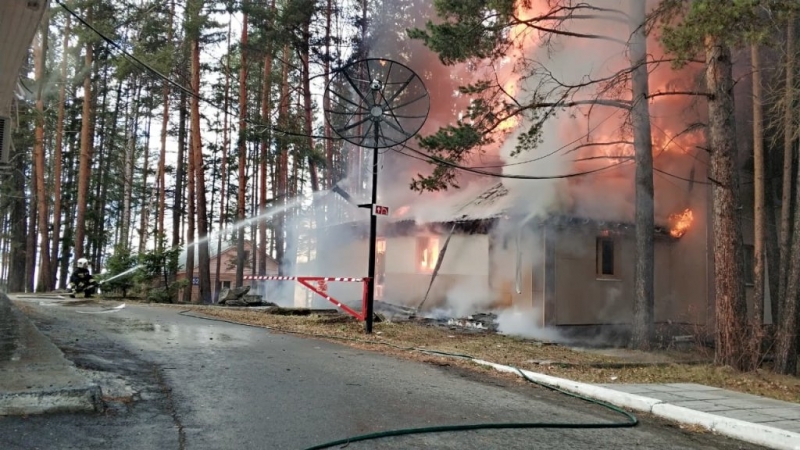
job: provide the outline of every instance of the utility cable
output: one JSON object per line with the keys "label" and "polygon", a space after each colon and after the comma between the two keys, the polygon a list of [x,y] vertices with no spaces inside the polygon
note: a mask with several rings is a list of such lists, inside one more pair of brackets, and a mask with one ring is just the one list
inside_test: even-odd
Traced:
{"label": "utility cable", "polygon": [[[537,381],[531,378],[518,368],[512,367],[523,379],[538,386],[605,408],[624,417],[625,421],[613,422],[513,422],[484,423],[432,426],[389,430],[353,436],[308,447],[306,450],[320,450],[337,446],[345,446],[351,443],[402,436],[450,432],[498,429],[600,429],[633,428],[639,424],[638,418],[630,412],[609,403],[571,392],[555,386]],[[423,353],[478,362],[480,360],[470,355],[413,347],[406,347],[378,341],[288,330],[275,327],[250,325],[230,320],[214,318],[192,314],[185,314],[192,310],[184,310],[177,314],[199,319],[223,322],[270,330],[285,333],[366,344],[387,346],[396,349]]]}
{"label": "utility cable", "polygon": [[[622,161],[603,167],[580,172],[575,172],[550,176],[517,175],[511,174],[500,174],[457,164],[442,158],[411,148],[405,144],[401,144],[402,147],[421,156],[420,160],[424,158],[430,163],[431,161],[460,170],[486,176],[497,178],[535,180],[565,179],[588,175],[611,169],[630,162],[631,161]],[[406,156],[411,156],[396,149],[394,150]]]}
{"label": "utility cable", "polygon": [[[160,79],[190,96],[199,100],[220,111],[225,112],[235,116],[233,109],[227,110],[214,102],[202,96],[193,90],[173,80],[126,50],[117,42],[100,31],[71,9],[60,0],[55,0],[64,10],[107,43],[119,51],[125,56],[137,64],[142,68],[150,72]],[[300,136],[299,134],[281,130],[276,127],[253,121],[245,118],[244,122],[255,127],[259,127],[263,129],[267,129],[284,134]],[[329,139],[336,140],[339,138],[330,138],[322,136],[316,136],[312,135],[311,137],[319,139]],[[302,134],[303,137],[309,137],[309,134]]]}

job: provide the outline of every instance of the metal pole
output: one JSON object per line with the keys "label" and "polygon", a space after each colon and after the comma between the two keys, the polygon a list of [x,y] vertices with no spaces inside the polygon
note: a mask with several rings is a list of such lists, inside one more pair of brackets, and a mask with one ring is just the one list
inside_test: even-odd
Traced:
{"label": "metal pole", "polygon": [[375,283],[376,255],[377,217],[375,213],[375,206],[377,202],[378,161],[378,147],[379,125],[376,121],[374,128],[375,128],[375,146],[373,150],[372,179],[372,192],[370,214],[370,235],[369,250],[368,273],[368,286],[366,312],[366,333],[371,335],[373,326],[373,319]]}

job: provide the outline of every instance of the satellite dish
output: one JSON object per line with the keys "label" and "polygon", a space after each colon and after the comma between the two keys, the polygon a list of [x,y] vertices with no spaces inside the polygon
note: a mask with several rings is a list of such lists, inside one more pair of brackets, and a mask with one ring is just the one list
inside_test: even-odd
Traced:
{"label": "satellite dish", "polygon": [[372,333],[375,287],[377,223],[376,214],[387,215],[388,207],[377,204],[378,180],[378,150],[403,144],[419,132],[426,120],[430,106],[430,98],[423,82],[417,74],[403,64],[391,60],[371,58],[353,62],[335,71],[325,90],[331,103],[324,111],[327,122],[338,136],[355,146],[373,148],[371,203],[357,206],[370,208],[370,239],[368,263],[367,296],[364,313],[367,333]]}
{"label": "satellite dish", "polygon": [[338,136],[356,146],[372,148],[387,148],[402,144],[418,133],[425,122],[430,108],[430,98],[422,80],[414,71],[402,64],[392,60],[373,58],[353,62],[335,71],[326,89],[330,99],[330,105],[324,112],[327,121]]}

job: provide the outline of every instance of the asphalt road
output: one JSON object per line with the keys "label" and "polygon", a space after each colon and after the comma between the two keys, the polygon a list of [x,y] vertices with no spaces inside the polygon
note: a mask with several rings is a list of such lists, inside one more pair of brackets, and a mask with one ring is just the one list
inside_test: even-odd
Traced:
{"label": "asphalt road", "polygon": [[[300,449],[349,436],[397,428],[489,422],[613,422],[625,419],[600,407],[531,385],[523,385],[464,370],[411,362],[316,340],[270,333],[262,329],[200,319],[179,314],[180,310],[132,304],[120,311],[101,313],[98,308],[49,306],[34,302],[37,311],[30,315],[36,325],[103,387],[107,407],[105,413],[0,418],[0,449]],[[751,449],[756,447],[708,434],[696,434],[641,416],[642,425],[632,429],[555,430],[551,429],[474,431],[391,438],[347,445],[348,449],[380,448],[385,449],[435,448],[440,449],[617,449],[621,448],[664,449]]]}

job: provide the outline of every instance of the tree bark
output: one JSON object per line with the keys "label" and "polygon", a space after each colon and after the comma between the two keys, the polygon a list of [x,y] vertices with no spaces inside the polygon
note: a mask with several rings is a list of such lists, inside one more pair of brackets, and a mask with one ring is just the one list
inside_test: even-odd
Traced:
{"label": "tree bark", "polygon": [[188,204],[186,246],[186,253],[185,270],[186,278],[190,283],[188,287],[184,292],[184,303],[194,303],[194,298],[193,294],[194,286],[193,277],[194,273],[195,239],[195,169],[195,162],[192,149],[194,145],[193,141],[194,137],[190,133],[189,142],[188,169],[187,173],[188,189]]}
{"label": "tree bark", "polygon": [[714,238],[714,286],[716,294],[716,329],[715,364],[730,366],[740,370],[746,368],[746,306],[744,292],[742,239],[739,209],[741,205],[739,175],[736,164],[737,152],[735,132],[732,64],[730,48],[722,39],[712,36],[705,36],[706,70],[705,76],[708,90],[711,95],[708,101],[709,116],[708,137],[711,151],[710,164],[710,177],[713,181],[712,194],[712,227]]}
{"label": "tree bark", "polygon": [[[166,151],[167,129],[169,125],[170,87],[169,83],[164,82],[162,89],[163,107],[162,122],[160,134],[160,149],[157,173],[158,202],[157,205],[157,227],[156,248],[159,252],[164,250],[164,243],[166,238],[165,221],[166,199],[165,171],[166,163]],[[171,12],[169,18],[167,41],[171,48],[173,42],[173,17],[175,10],[175,0],[170,0]]]}
{"label": "tree bark", "polygon": [[127,145],[124,160],[123,187],[123,207],[121,223],[119,244],[124,246],[130,249],[130,231],[132,219],[132,203],[133,181],[135,163],[134,165],[138,134],[139,104],[141,86],[136,79],[133,80],[135,92],[129,113],[130,125]]}
{"label": "tree bark", "polygon": [[[36,206],[35,199],[31,198],[29,202],[28,211],[28,228],[26,234],[27,239],[26,243],[25,262],[25,292],[34,292],[34,283],[36,254],[37,220]],[[36,192],[37,186],[36,177],[31,177],[31,192]]]}
{"label": "tree bark", "polygon": [[319,191],[319,184],[316,164],[314,157],[313,122],[312,105],[310,85],[310,43],[311,37],[310,28],[311,14],[303,24],[302,29],[303,37],[300,55],[303,68],[303,72],[302,76],[305,125],[307,135],[306,139],[308,148],[307,159],[309,166],[309,170],[311,186],[313,192]]}
{"label": "tree bark", "polygon": [[223,148],[221,166],[220,170],[221,180],[219,227],[220,231],[217,241],[217,254],[215,272],[215,303],[219,301],[219,294],[221,290],[221,281],[220,277],[221,267],[221,263],[222,243],[224,235],[222,231],[224,229],[225,221],[227,197],[226,194],[226,187],[228,179],[227,172],[227,157],[229,149],[229,127],[230,81],[231,26],[232,16],[228,23],[227,46],[224,95],[223,106]]}
{"label": "tree bark", "polygon": [[778,222],[779,208],[778,203],[780,196],[780,191],[782,163],[780,169],[775,171],[774,159],[769,151],[765,155],[765,167],[769,168],[766,172],[765,180],[767,184],[765,190],[765,211],[766,221],[765,225],[766,263],[765,269],[766,273],[766,284],[769,288],[770,309],[773,326],[778,323],[779,286],[780,270],[779,235]]}
{"label": "tree bark", "polygon": [[59,289],[66,289],[69,276],[70,250],[74,246],[75,220],[77,213],[76,196],[76,160],[79,156],[76,158],[75,143],[74,139],[69,145],[70,149],[66,166],[67,172],[64,192],[66,193],[64,201],[65,217],[64,237],[62,240],[62,247],[61,251],[62,257],[60,265]]}
{"label": "tree bark", "polygon": [[178,150],[175,187],[173,207],[173,216],[172,247],[178,247],[182,245],[181,236],[181,218],[183,215],[183,209],[182,200],[184,197],[184,186],[183,181],[185,177],[185,162],[186,134],[186,123],[187,113],[186,108],[187,96],[186,92],[182,90],[180,94],[179,126],[178,135]]}
{"label": "tree bark", "polygon": [[762,106],[763,98],[761,82],[761,68],[758,44],[752,44],[751,48],[753,107],[753,127],[754,179],[754,281],[752,322],[750,328],[750,345],[748,370],[756,370],[760,364],[762,355],[764,298],[765,276],[765,199],[763,119]]}
{"label": "tree bark", "polygon": [[[787,53],[784,100],[784,142],[783,179],[781,206],[781,222],[779,248],[780,253],[779,288],[778,299],[786,299],[787,278],[790,268],[790,259],[789,248],[792,236],[791,220],[792,212],[792,197],[793,161],[794,97],[795,46],[794,41],[794,14],[789,17],[787,25],[786,55]],[[774,318],[782,316],[781,305],[778,301],[777,311],[773,310],[772,314]]]}
{"label": "tree bark", "polygon": [[238,169],[239,179],[238,183],[237,216],[239,225],[237,243],[237,261],[235,285],[240,288],[243,284],[245,260],[245,235],[244,224],[246,209],[246,167],[247,157],[246,140],[247,126],[246,122],[247,104],[247,53],[248,29],[248,15],[246,11],[247,4],[246,0],[243,4],[243,12],[240,48],[241,55],[239,83],[239,104]]}
{"label": "tree bark", "polygon": [[636,167],[635,204],[635,238],[636,261],[635,265],[633,321],[630,347],[641,350],[648,350],[655,336],[654,321],[654,191],[652,141],[648,99],[649,88],[645,26],[645,2],[633,1],[630,22],[632,32],[629,47],[630,60],[632,69],[632,104],[631,117],[632,121]]}
{"label": "tree bark", "polygon": [[47,194],[45,179],[44,122],[44,105],[43,90],[45,82],[45,66],[48,42],[48,29],[49,21],[46,13],[42,22],[38,44],[34,47],[35,67],[35,76],[37,84],[36,101],[36,113],[35,138],[33,151],[34,155],[34,169],[36,181],[36,197],[38,213],[38,223],[40,248],[39,253],[39,268],[36,292],[45,292],[50,290],[51,279],[50,268],[50,252],[49,229],[50,221],[48,209],[49,198]]}
{"label": "tree bark", "polygon": [[192,129],[192,157],[194,161],[197,215],[198,245],[199,264],[198,271],[200,294],[200,303],[211,304],[210,263],[210,257],[207,237],[208,229],[208,222],[204,168],[200,127],[199,97],[200,93],[200,49],[199,36],[195,36],[192,42],[192,88],[196,95],[192,97],[191,105]]}
{"label": "tree bark", "polygon": [[[784,98],[784,160],[781,227],[781,289],[777,316],[773,313],[773,322],[778,324],[776,335],[776,344],[774,369],[777,373],[794,375],[797,371],[798,335],[798,301],[800,301],[800,231],[800,195],[795,195],[794,208],[791,207],[795,127],[794,120],[794,83],[795,57],[794,28],[795,16],[791,13],[787,26],[787,45],[786,82]],[[800,169],[796,173],[795,186],[800,186]],[[793,224],[788,218],[794,214]]]}
{"label": "tree bark", "polygon": [[[323,127],[323,134],[325,138],[325,152],[327,168],[327,187],[332,188],[335,182],[335,175],[333,151],[332,131],[329,123],[325,119]],[[327,86],[330,78],[329,74],[330,70],[331,58],[330,44],[331,38],[331,28],[332,0],[327,0],[326,11],[325,40],[325,59],[323,63],[324,85]],[[323,98],[323,110],[330,110],[330,94],[326,88]]]}
{"label": "tree bark", "polygon": [[[264,125],[268,127],[261,142],[260,167],[259,214],[265,214],[267,206],[267,198],[268,176],[267,172],[268,158],[270,148],[271,134],[269,130],[271,123],[271,119],[270,112],[271,108],[270,101],[270,95],[272,86],[271,79],[273,52],[272,42],[269,42],[264,61],[261,120]],[[259,228],[258,265],[258,275],[266,275],[267,267],[267,222],[266,218],[262,218],[258,223]],[[270,11],[274,13],[275,3],[273,0],[270,7]],[[269,25],[271,31],[272,25],[272,18]]]}
{"label": "tree bark", "polygon": [[[53,197],[53,232],[51,244],[51,264],[55,264],[58,259],[61,228],[62,202],[61,195],[61,187],[63,159],[63,142],[64,126],[66,103],[66,87],[68,80],[68,51],[71,23],[71,18],[68,14],[63,32],[62,52],[61,71],[59,93],[59,100],[56,125],[56,133],[54,150],[53,155],[53,178],[54,182]],[[55,288],[57,270],[51,270],[51,287]]]}
{"label": "tree bark", "polygon": [[[786,296],[783,300],[778,328],[776,335],[776,345],[774,367],[776,373],[794,375],[797,371],[798,348],[797,344],[798,322],[798,313],[797,304],[800,297],[800,237],[797,232],[793,234],[788,264],[790,269],[787,279]],[[795,199],[793,224],[794,230],[800,230],[800,195],[796,195]],[[800,171],[798,171],[796,182],[800,186]]]}
{"label": "tree bark", "polygon": [[11,207],[10,216],[10,234],[11,232],[8,278],[7,288],[9,293],[24,292],[26,285],[26,254],[27,232],[26,209],[25,166],[25,161],[22,153],[17,152],[12,158],[13,169],[10,174],[12,190],[10,194]]}
{"label": "tree bark", "polygon": [[[116,162],[113,156],[115,154],[119,112],[123,108],[119,106],[122,92],[122,83],[118,80],[116,89],[115,104],[110,126],[110,131],[106,130],[107,122],[103,120],[100,148],[98,160],[99,173],[95,176],[97,180],[95,215],[98,219],[94,231],[99,247],[93,257],[93,267],[97,268],[101,267],[103,253],[108,241],[105,218],[109,189],[113,190],[111,181],[116,174],[112,174],[112,163]],[[106,110],[108,70],[104,68],[103,97],[101,109]],[[105,135],[110,135],[106,151],[101,151],[105,146]]]}
{"label": "tree bark", "polygon": [[149,236],[150,209],[150,205],[147,198],[149,169],[150,143],[150,133],[153,115],[148,112],[145,136],[145,141],[143,153],[143,160],[141,172],[142,180],[142,184],[140,194],[140,200],[141,204],[140,209],[139,239],[138,254],[144,254]]}
{"label": "tree bark", "polygon": [[[285,205],[288,192],[288,147],[285,136],[279,139],[278,151],[277,172],[277,192],[275,197],[276,205]],[[288,79],[290,51],[287,43],[283,50],[283,56],[285,60],[282,67],[280,100],[278,121],[281,129],[287,129],[288,123],[288,119],[290,96]],[[279,267],[279,272],[282,276],[284,272],[285,230],[285,213],[281,212],[275,218],[276,225],[275,238],[275,242],[276,248],[275,252]]]}
{"label": "tree bark", "polygon": [[[92,149],[91,144],[92,119],[91,115],[92,109],[92,84],[93,46],[91,40],[87,39],[85,45],[83,93],[84,97],[82,109],[80,159],[79,168],[77,202],[76,200],[77,212],[75,231],[75,259],[83,257],[84,249],[87,198],[91,168]],[[92,24],[92,8],[88,7],[87,22]]]}

